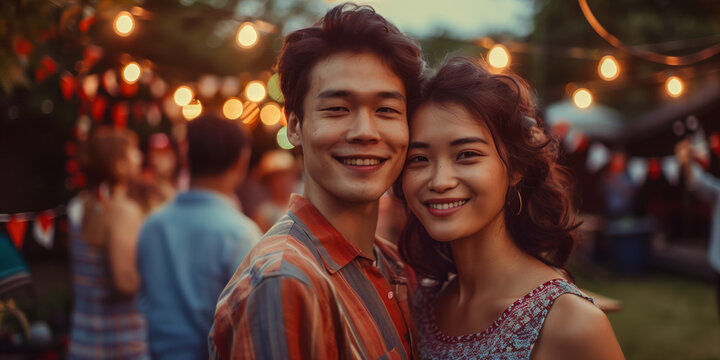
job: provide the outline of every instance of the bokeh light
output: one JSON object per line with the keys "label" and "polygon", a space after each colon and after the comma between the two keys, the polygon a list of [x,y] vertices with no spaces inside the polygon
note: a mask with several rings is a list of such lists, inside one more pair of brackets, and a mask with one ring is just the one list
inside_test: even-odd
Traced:
{"label": "bokeh light", "polygon": [[584,88],[580,88],[575,91],[572,96],[575,106],[581,109],[586,109],[591,105],[593,100],[592,95],[589,90]]}
{"label": "bokeh light", "polygon": [[273,103],[268,103],[262,107],[260,114],[260,118],[263,123],[268,126],[272,126],[276,124],[280,121],[282,113],[281,109],[277,104]]}
{"label": "bokeh light", "polygon": [[182,107],[182,114],[185,119],[189,121],[194,119],[198,117],[202,112],[203,108],[201,102],[198,100],[194,100],[186,105]]}
{"label": "bokeh light", "polygon": [[684,89],[683,82],[679,77],[675,76],[670,76],[666,81],[665,85],[666,91],[670,96],[675,97],[679,97],[682,93]]}
{"label": "bokeh light", "polygon": [[598,70],[599,74],[603,80],[610,81],[615,79],[619,76],[620,70],[619,64],[613,56],[609,55],[601,58],[599,63]]}
{"label": "bokeh light", "polygon": [[276,73],[269,78],[267,85],[267,90],[268,94],[271,98],[279,103],[284,103],[284,97],[282,93],[280,85],[279,75],[280,74]]}
{"label": "bokeh light", "polygon": [[244,48],[248,48],[254,46],[258,41],[259,35],[255,27],[252,23],[243,23],[239,28],[237,34],[236,40],[239,46]]}
{"label": "bokeh light", "polygon": [[266,89],[262,82],[258,81],[251,81],[246,87],[245,92],[246,96],[250,101],[257,102],[261,101],[265,98],[267,94]]}
{"label": "bokeh light", "polygon": [[508,66],[510,62],[510,56],[508,51],[506,47],[502,45],[498,44],[493,46],[490,50],[488,54],[488,61],[490,65],[496,68],[500,69],[504,68]]}
{"label": "bokeh light", "polygon": [[135,25],[133,15],[126,11],[121,11],[116,17],[114,21],[114,30],[118,35],[123,36],[128,36],[133,30]]}
{"label": "bokeh light", "polygon": [[179,86],[174,93],[173,98],[175,102],[178,106],[184,106],[189,104],[193,100],[194,96],[193,91],[187,86]]}
{"label": "bokeh light", "polygon": [[290,142],[287,135],[287,127],[283,125],[278,131],[276,136],[276,140],[279,146],[283,149],[284,149],[288,150],[294,148],[294,147]]}
{"label": "bokeh light", "polygon": [[226,100],[223,106],[223,113],[226,118],[233,120],[238,119],[242,115],[243,111],[243,105],[241,100],[233,97]]}
{"label": "bokeh light", "polygon": [[122,72],[122,76],[124,81],[129,84],[134,84],[139,80],[142,73],[142,70],[137,62],[130,62],[123,68]]}

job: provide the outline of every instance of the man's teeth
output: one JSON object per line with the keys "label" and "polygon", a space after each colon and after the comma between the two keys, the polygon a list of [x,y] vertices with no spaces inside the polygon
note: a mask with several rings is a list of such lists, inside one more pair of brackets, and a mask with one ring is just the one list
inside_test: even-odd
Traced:
{"label": "man's teeth", "polygon": [[428,204],[428,206],[434,209],[444,210],[457,207],[465,204],[468,200],[460,200],[462,201],[458,201],[447,203],[432,203]]}
{"label": "man's teeth", "polygon": [[368,158],[364,159],[358,158],[346,158],[342,160],[344,164],[348,165],[357,166],[368,166],[377,165],[380,163],[380,159],[374,158]]}

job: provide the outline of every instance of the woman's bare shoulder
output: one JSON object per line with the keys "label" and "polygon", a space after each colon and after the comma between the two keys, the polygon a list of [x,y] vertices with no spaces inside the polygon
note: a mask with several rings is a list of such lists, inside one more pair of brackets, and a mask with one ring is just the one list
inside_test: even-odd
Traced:
{"label": "woman's bare shoulder", "polygon": [[565,294],[556,299],[547,317],[533,353],[533,359],[624,359],[623,355],[610,323],[605,314],[597,307],[585,298],[571,294]]}

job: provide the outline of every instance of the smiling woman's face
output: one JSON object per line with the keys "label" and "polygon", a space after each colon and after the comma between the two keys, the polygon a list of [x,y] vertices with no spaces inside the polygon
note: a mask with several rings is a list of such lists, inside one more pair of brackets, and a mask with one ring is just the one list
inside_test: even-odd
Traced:
{"label": "smiling woman's face", "polygon": [[508,172],[498,152],[490,132],[485,122],[477,119],[462,106],[454,103],[444,104],[428,103],[419,108],[410,122],[410,142],[405,169],[402,179],[403,191],[409,207],[421,222],[432,238],[438,241],[451,241],[477,235],[499,220],[504,225],[505,198],[509,183]]}

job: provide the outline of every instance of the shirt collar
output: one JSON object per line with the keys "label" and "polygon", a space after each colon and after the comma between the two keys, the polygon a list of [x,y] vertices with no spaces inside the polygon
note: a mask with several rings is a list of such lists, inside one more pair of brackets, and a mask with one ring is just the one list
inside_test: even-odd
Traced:
{"label": "shirt collar", "polygon": [[178,193],[175,199],[176,202],[189,205],[196,204],[211,204],[227,208],[228,210],[239,211],[238,205],[229,197],[221,193],[215,191],[195,188],[184,192]]}
{"label": "shirt collar", "polygon": [[327,220],[319,211],[319,210],[306,199],[298,194],[292,194],[289,206],[290,212],[296,216],[309,232],[308,236],[310,237],[321,257],[326,270],[332,274],[343,268],[358,256],[372,263],[372,260],[362,253],[360,249],[343,237]]}

